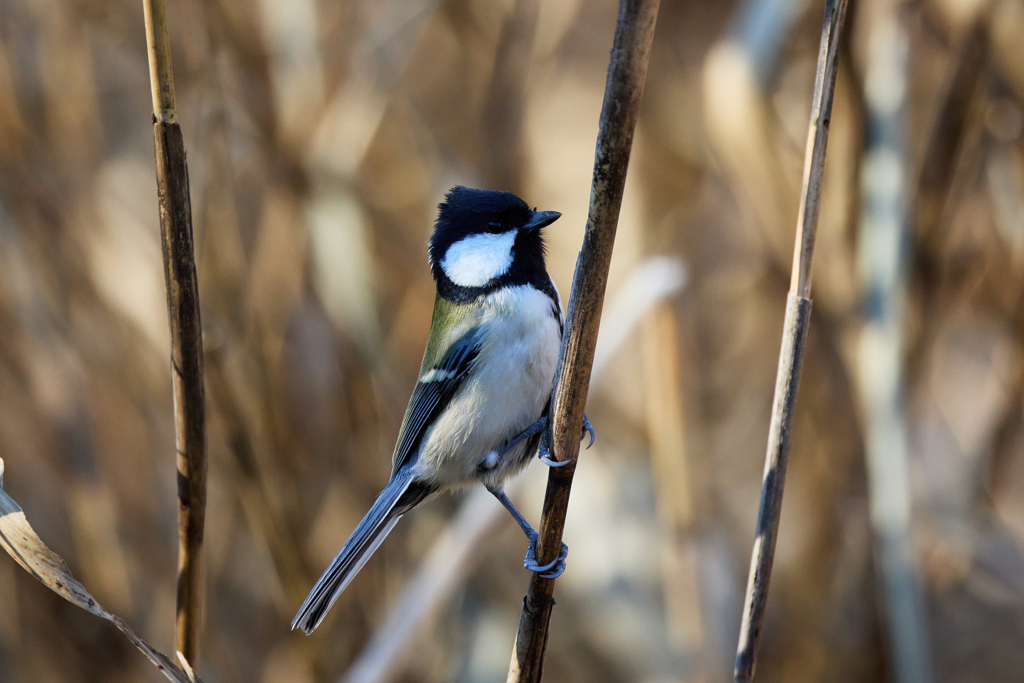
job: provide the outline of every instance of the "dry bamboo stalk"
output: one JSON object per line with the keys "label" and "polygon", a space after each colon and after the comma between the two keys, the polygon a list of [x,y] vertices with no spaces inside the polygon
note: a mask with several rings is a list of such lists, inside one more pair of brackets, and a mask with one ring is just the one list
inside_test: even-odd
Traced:
{"label": "dry bamboo stalk", "polygon": [[[588,222],[569,300],[566,326],[551,402],[551,441],[553,458],[562,462],[573,460],[577,454],[605,290],[636,122],[643,91],[660,0],[621,0],[599,127]],[[511,682],[538,682],[541,678],[553,600],[554,580],[533,573],[524,603],[507,681]],[[559,552],[575,466],[575,462],[550,470],[537,543],[537,559],[542,564],[551,562]]]}
{"label": "dry bamboo stalk", "polygon": [[154,111],[154,132],[158,196],[171,342],[171,359],[177,459],[179,550],[175,647],[194,667],[198,661],[202,600],[202,548],[205,519],[207,462],[202,338],[192,231],[192,223],[187,165],[181,129],[175,119],[175,99],[164,0],[143,0]]}
{"label": "dry bamboo stalk", "polygon": [[827,141],[839,55],[839,46],[848,0],[826,0],[808,136],[790,290],[788,296],[768,442],[761,498],[734,673],[735,681],[751,681],[754,677],[781,509],[792,423],[811,309],[810,293],[814,245],[818,220]]}

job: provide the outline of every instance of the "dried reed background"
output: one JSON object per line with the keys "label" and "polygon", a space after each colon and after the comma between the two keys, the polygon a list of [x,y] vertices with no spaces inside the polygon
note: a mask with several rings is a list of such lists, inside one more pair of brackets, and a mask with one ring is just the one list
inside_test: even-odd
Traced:
{"label": "dried reed background", "polygon": [[[445,496],[406,518],[312,639],[286,630],[297,604],[387,478],[391,448],[422,352],[433,292],[423,252],[436,202],[456,182],[518,191],[532,204],[566,214],[549,232],[551,272],[567,293],[586,215],[596,127],[618,3],[544,0],[359,2],[180,0],[169,5],[178,102],[189,160],[206,352],[210,456],[206,624],[199,670],[206,681],[334,681],[364,647],[460,501]],[[921,573],[934,678],[941,681],[1024,681],[1024,107],[1024,4],[1018,0],[901,2],[860,0],[852,9],[833,113],[815,276],[814,304],[758,681],[870,681],[891,672],[885,601],[873,548],[858,367],[864,269],[858,249],[866,112],[873,31],[893,16],[909,39],[902,188],[913,226],[905,307],[905,411],[914,552]],[[718,3],[662,1],[603,322],[609,336],[630,320],[632,269],[648,255],[679,255],[689,265],[689,286],[668,303],[656,305],[595,380],[588,409],[600,439],[581,459],[568,519],[569,569],[559,581],[545,672],[549,681],[720,681],[730,675],[756,509],[787,282],[821,7],[796,0]],[[142,6],[134,0],[5,0],[0,6],[0,437],[6,489],[96,597],[166,652],[173,639],[176,505],[171,398]],[[408,646],[402,681],[490,681],[504,679],[526,582],[521,532],[505,520],[472,554],[473,569],[428,629]],[[113,628],[64,602],[0,557],[0,681],[134,681],[160,678]],[[529,518],[538,518],[545,471],[534,465],[520,490]]]}

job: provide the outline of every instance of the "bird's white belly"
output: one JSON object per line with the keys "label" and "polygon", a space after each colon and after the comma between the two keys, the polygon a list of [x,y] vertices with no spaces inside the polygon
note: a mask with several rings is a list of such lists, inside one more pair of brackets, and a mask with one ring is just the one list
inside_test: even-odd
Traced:
{"label": "bird's white belly", "polygon": [[519,470],[526,463],[525,440],[496,461],[493,453],[540,418],[549,398],[560,346],[559,321],[552,312],[550,298],[532,287],[515,287],[490,295],[481,319],[486,335],[470,376],[424,439],[417,465],[427,478],[443,488],[464,485],[482,478],[489,482],[498,482]]}

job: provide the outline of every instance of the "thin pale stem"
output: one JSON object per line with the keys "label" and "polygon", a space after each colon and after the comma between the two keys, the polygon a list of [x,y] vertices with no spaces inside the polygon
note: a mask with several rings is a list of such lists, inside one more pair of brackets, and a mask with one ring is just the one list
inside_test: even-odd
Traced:
{"label": "thin pale stem", "polygon": [[840,41],[848,0],[827,0],[824,17],[807,142],[803,180],[797,227],[790,292],[805,298],[810,298],[813,254],[820,209],[821,190],[824,173],[824,165],[838,63]]}
{"label": "thin pale stem", "polygon": [[734,673],[735,681],[750,681],[754,678],[781,511],[792,424],[811,310],[810,292],[814,244],[819,214],[826,149],[838,63],[839,47],[848,0],[826,0],[808,136],[801,197],[794,250],[794,260],[774,396],[761,498]]}
{"label": "thin pale stem", "polygon": [[[566,328],[551,401],[552,455],[557,462],[574,461],[550,471],[537,544],[537,563],[548,564],[559,554],[581,430],[612,251],[637,116],[644,87],[658,9],[659,0],[621,0],[599,128],[588,223],[569,299]],[[554,580],[534,573],[526,596],[508,677],[509,682],[535,682],[541,679],[553,599]]]}
{"label": "thin pale stem", "polygon": [[164,0],[143,0],[146,32],[154,116],[156,120],[171,123],[175,123],[175,97],[165,5]]}

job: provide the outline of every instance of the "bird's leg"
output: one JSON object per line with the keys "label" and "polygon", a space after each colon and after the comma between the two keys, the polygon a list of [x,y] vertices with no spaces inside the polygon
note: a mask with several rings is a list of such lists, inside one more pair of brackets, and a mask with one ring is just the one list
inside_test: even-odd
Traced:
{"label": "bird's leg", "polygon": [[558,556],[551,562],[544,565],[539,565],[536,560],[536,546],[539,534],[518,511],[506,495],[501,486],[494,486],[488,485],[487,489],[506,509],[510,513],[529,540],[528,550],[524,562],[524,567],[531,571],[539,573],[542,578],[556,578],[561,575],[565,568],[565,560],[568,550],[566,544],[562,543]]}
{"label": "bird's leg", "polygon": [[[550,445],[548,442],[547,430],[545,432],[539,448],[538,457],[541,461],[551,467],[561,467],[566,465],[575,460],[575,456],[565,461],[560,462],[553,459],[550,454]],[[595,438],[595,432],[586,414],[585,413],[583,427],[580,438],[581,442],[588,432],[590,436],[590,440],[586,448],[588,449],[593,445]]]}
{"label": "bird's leg", "polygon": [[531,437],[545,429],[547,425],[547,416],[540,418],[528,427],[513,439],[498,452],[498,458],[499,458],[525,439]]}
{"label": "bird's leg", "polygon": [[486,488],[505,508],[512,516],[528,538],[536,537],[537,533],[535,530],[515,507],[505,493],[503,489],[500,485],[495,486],[487,485]]}

